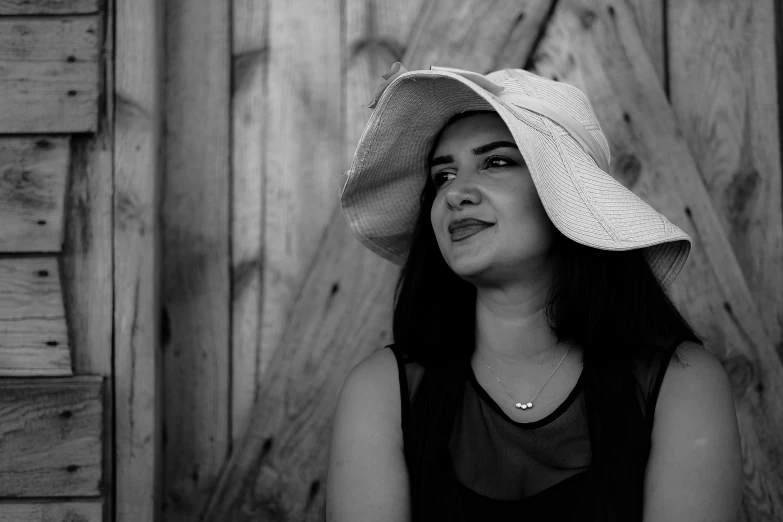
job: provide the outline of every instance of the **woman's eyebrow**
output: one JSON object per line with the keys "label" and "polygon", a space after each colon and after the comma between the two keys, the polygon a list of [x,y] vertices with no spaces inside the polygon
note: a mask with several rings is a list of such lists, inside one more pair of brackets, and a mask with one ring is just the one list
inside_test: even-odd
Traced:
{"label": "woman's eyebrow", "polygon": [[[475,155],[480,155],[502,147],[512,148],[518,150],[516,143],[507,141],[496,141],[471,149],[471,152]],[[428,167],[432,168],[438,165],[454,162],[454,159],[452,155],[444,155],[433,158]]]}

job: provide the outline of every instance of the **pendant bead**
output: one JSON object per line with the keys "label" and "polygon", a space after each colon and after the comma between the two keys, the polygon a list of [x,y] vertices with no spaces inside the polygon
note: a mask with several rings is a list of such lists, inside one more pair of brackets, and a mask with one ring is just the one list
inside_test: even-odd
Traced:
{"label": "pendant bead", "polygon": [[533,406],[532,402],[528,402],[526,406],[528,407],[526,408],[532,408]]}

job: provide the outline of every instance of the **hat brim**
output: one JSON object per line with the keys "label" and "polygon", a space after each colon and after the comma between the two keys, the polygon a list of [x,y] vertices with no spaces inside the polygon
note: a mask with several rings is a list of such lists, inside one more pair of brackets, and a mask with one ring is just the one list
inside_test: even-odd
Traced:
{"label": "hat brim", "polygon": [[410,245],[411,236],[420,208],[420,195],[428,176],[428,155],[438,133],[451,117],[464,111],[487,110],[495,111],[508,127],[529,169],[533,182],[546,213],[558,230],[573,241],[595,248],[618,251],[643,248],[648,264],[663,286],[667,286],[674,280],[686,261],[691,246],[690,237],[598,166],[565,129],[553,120],[529,110],[513,106],[457,73],[433,70],[417,70],[404,73],[390,83],[379,100],[360,138],[347,179],[341,193],[341,204],[353,232],[363,245],[382,257],[398,265],[404,264]]}

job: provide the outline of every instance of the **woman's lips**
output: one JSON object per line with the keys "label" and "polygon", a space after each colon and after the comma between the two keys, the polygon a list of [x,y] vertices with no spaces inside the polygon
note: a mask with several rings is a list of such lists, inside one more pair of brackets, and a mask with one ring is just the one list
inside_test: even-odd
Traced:
{"label": "woman's lips", "polygon": [[481,231],[494,225],[489,224],[487,225],[472,225],[458,228],[451,233],[451,238],[453,242],[461,241],[476,234]]}

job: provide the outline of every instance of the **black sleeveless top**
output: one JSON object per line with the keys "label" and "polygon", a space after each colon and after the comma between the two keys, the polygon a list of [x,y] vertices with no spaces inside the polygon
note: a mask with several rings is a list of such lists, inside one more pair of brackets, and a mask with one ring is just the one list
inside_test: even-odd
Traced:
{"label": "black sleeveless top", "polygon": [[[444,520],[482,521],[531,520],[593,520],[585,511],[590,493],[585,485],[592,457],[591,437],[584,392],[587,371],[583,370],[569,395],[553,412],[536,422],[517,422],[511,419],[479,384],[471,368],[463,370],[463,378],[449,381],[450,376],[424,370],[423,366],[408,359],[399,347],[390,345],[398,364],[402,406],[402,429],[411,488],[413,520],[428,519],[435,515]],[[636,462],[636,470],[630,469],[628,480],[635,480],[638,491],[636,513],[641,511],[641,482],[648,453],[655,402],[674,346],[666,350],[651,352],[633,362],[633,384],[627,388],[627,408],[637,410],[629,418],[639,441],[634,444],[630,461]],[[445,393],[454,393],[456,410],[448,412],[438,411]],[[432,496],[416,489],[433,491],[442,498],[428,506]],[[424,477],[425,469],[440,469],[439,475]],[[441,440],[442,451],[438,451],[432,440]],[[452,514],[447,516],[443,509],[452,509]]]}

